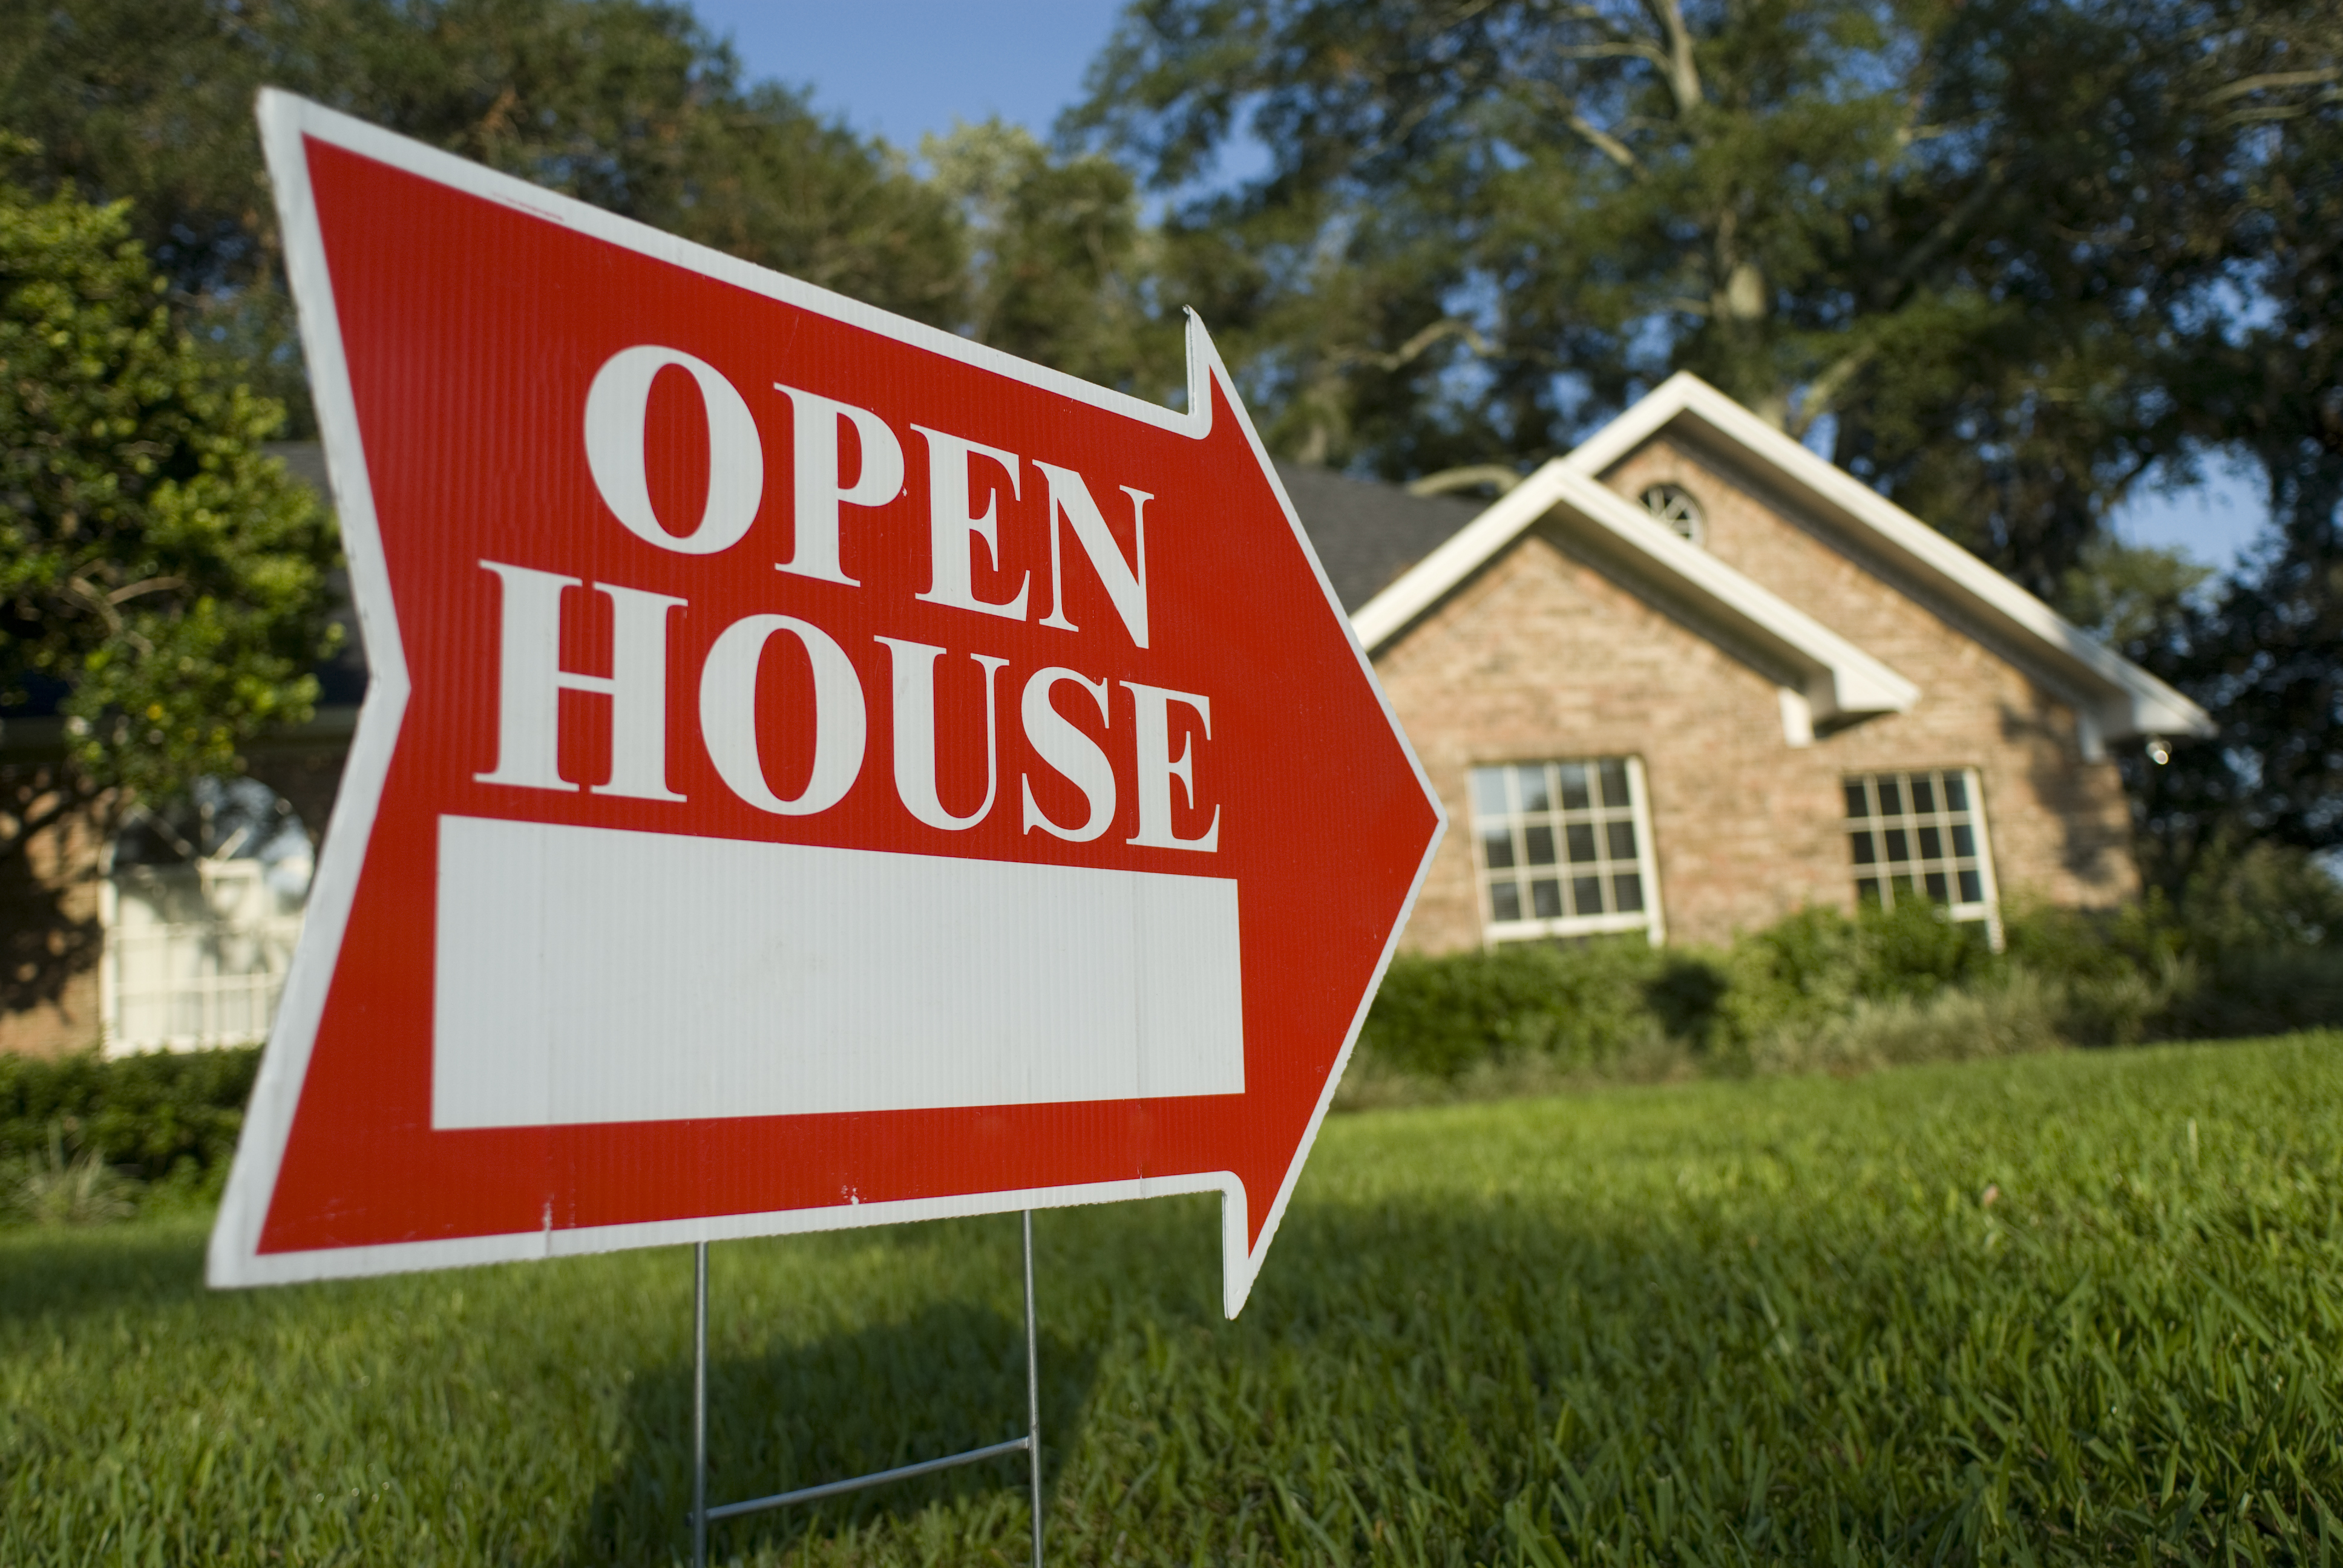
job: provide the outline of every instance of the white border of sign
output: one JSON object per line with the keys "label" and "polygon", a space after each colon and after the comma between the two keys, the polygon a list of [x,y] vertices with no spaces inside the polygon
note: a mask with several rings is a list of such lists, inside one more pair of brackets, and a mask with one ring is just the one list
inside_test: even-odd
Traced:
{"label": "white border of sign", "polygon": [[[207,1255],[210,1285],[233,1287],[352,1277],[1217,1191],[1222,1195],[1223,1310],[1233,1319],[1246,1301],[1355,1045],[1359,1031],[1447,827],[1445,814],[1382,689],[1222,362],[1196,315],[1188,313],[1188,410],[1164,409],[760,267],[471,163],[276,89],[263,89],[256,106],[326,457],[371,676],[308,902],[307,920],[266,1052]],[[1201,440],[1211,433],[1212,385],[1220,385],[1435,817],[1435,829],[1258,1238],[1248,1249],[1246,1191],[1232,1171],[1222,1171],[920,1200],[560,1230],[549,1219],[538,1231],[266,1254],[257,1249],[410,689],[303,142],[311,137],[592,237],[1118,415]]]}

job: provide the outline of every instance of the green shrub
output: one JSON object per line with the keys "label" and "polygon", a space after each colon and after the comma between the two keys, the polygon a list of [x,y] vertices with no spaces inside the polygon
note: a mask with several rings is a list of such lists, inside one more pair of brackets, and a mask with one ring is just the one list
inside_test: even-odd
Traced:
{"label": "green shrub", "polygon": [[249,1047],[179,1053],[156,1052],[109,1060],[90,1051],[51,1060],[0,1054],[0,1161],[18,1168],[47,1159],[54,1137],[62,1139],[59,1163],[87,1154],[136,1181],[214,1188],[224,1181],[256,1071],[260,1048]]}
{"label": "green shrub", "polygon": [[2223,839],[2199,856],[2179,894],[2177,921],[2189,952],[2216,962],[2238,955],[2330,949],[2343,942],[2343,886],[2306,850],[2290,846]]}
{"label": "green shrub", "polygon": [[2343,951],[2327,947],[2228,951],[2204,967],[2202,976],[2172,1000],[2163,1032],[2167,1038],[2231,1038],[2333,1026],[2343,1021]]}
{"label": "green shrub", "polygon": [[2300,853],[2256,846],[2203,866],[2185,916],[2158,894],[2117,910],[2077,911],[2012,900],[2006,910],[2004,950],[1995,953],[1981,923],[1950,921],[1941,910],[1916,900],[1889,910],[1805,909],[1724,949],[1651,949],[1638,938],[1513,945],[1485,952],[1396,960],[1371,1010],[1346,1106],[1521,1092],[1593,1077],[1650,1079],[1682,1073],[1853,1072],[1892,1064],[2003,1056],[2064,1046],[2127,1045],[2157,1039],[2242,1038],[2343,1023],[2343,890]]}
{"label": "green shrub", "polygon": [[1933,906],[1910,900],[1889,910],[1866,906],[1856,917],[1811,906],[1736,942],[1719,960],[1730,980],[1718,997],[1715,1018],[1696,1038],[1718,1070],[1763,1070],[1758,1055],[1778,1056],[1778,1041],[1790,1035],[1815,1032],[1852,1018],[1862,1009],[1893,1003],[1922,1004],[1941,993],[1999,980],[2006,965],[1992,952],[1982,926],[1950,922]]}
{"label": "green shrub", "polygon": [[1798,1027],[1783,1027],[1750,1043],[1749,1066],[1757,1073],[1855,1073],[1892,1066],[1997,1058],[2055,1050],[2060,1045],[2061,987],[2022,970],[2009,970],[1966,989],[1944,988],[1924,996],[1907,994],[1857,1000],[1845,1015]]}
{"label": "green shrub", "polygon": [[1479,1065],[1538,1058],[1563,1070],[1594,1070],[1666,1032],[1645,1001],[1647,989],[1663,976],[1666,957],[1638,939],[1606,939],[1573,945],[1526,943],[1442,957],[1401,955],[1388,970],[1363,1031],[1359,1055],[1372,1068],[1448,1081]]}
{"label": "green shrub", "polygon": [[97,1149],[85,1149],[71,1157],[65,1153],[63,1122],[52,1122],[48,1145],[41,1156],[0,1161],[0,1212],[41,1224],[93,1224],[127,1217],[136,1211],[140,1183],[105,1161]]}

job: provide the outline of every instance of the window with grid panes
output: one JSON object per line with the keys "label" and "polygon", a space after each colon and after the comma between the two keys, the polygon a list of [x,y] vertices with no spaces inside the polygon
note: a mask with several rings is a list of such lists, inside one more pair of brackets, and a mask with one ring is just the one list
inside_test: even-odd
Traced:
{"label": "window with grid panes", "polygon": [[1644,930],[1658,940],[1661,929],[1640,762],[1631,758],[1519,763],[1473,769],[1475,834],[1489,934],[1497,939]]}
{"label": "window with grid panes", "polygon": [[1901,899],[1922,898],[1945,905],[1955,920],[1993,920],[1996,891],[1976,779],[1973,769],[1933,769],[1854,776],[1844,780],[1847,823],[1857,900],[1890,909]]}

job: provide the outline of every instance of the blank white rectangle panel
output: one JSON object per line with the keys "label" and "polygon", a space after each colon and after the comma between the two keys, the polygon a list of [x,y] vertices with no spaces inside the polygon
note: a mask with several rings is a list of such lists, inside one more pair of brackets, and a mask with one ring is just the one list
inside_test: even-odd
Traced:
{"label": "blank white rectangle panel", "polygon": [[1233,879],[895,854],[447,816],[438,821],[432,1125],[443,1129],[557,1125],[1232,1094],[1244,1090],[1237,883]]}

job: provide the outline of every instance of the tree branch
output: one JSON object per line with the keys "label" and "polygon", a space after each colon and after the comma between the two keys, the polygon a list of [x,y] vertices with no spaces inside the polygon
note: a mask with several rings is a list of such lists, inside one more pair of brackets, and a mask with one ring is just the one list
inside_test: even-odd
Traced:
{"label": "tree branch", "polygon": [[129,600],[149,593],[169,591],[186,587],[185,579],[177,577],[162,577],[146,579],[115,590],[106,597],[110,605],[118,606]]}
{"label": "tree branch", "polygon": [[1694,55],[1692,36],[1678,0],[1644,0],[1645,6],[1666,37],[1668,51],[1664,73],[1680,115],[1688,115],[1704,102],[1703,89]]}
{"label": "tree branch", "polygon": [[2312,106],[2298,103],[2259,106],[2234,111],[2223,119],[2222,124],[2232,126],[2297,119],[2308,114]]}
{"label": "tree branch", "polygon": [[2343,67],[2331,66],[2301,71],[2268,73],[2245,77],[2225,85],[2206,95],[2202,101],[2205,106],[2210,106],[2265,90],[2327,84],[2343,80]]}
{"label": "tree branch", "polygon": [[1449,317],[1420,329],[1394,351],[1383,354],[1363,349],[1343,350],[1335,357],[1341,364],[1368,363],[1388,371],[1397,370],[1416,359],[1444,337],[1461,337],[1478,357],[1492,357],[1498,352],[1469,322]]}
{"label": "tree branch", "polygon": [[1668,55],[1657,45],[1647,42],[1626,41],[1603,44],[1566,46],[1556,51],[1557,57],[1572,60],[1588,60],[1608,58],[1641,58],[1664,70],[1671,65]]}
{"label": "tree branch", "polygon": [[1574,106],[1564,112],[1565,122],[1573,131],[1623,169],[1640,177],[1645,173],[1643,166],[1631,149],[1622,142],[1594,125]]}
{"label": "tree branch", "polygon": [[1795,417],[1785,422],[1785,431],[1795,438],[1802,438],[1814,421],[1830,410],[1846,384],[1876,357],[1875,347],[1865,344],[1842,356],[1811,382],[1801,397]]}
{"label": "tree branch", "polygon": [[83,576],[76,574],[67,578],[65,586],[69,591],[97,612],[106,624],[109,632],[118,632],[121,628],[121,618],[116,610],[116,602],[110,595],[103,591]]}
{"label": "tree branch", "polygon": [[1922,239],[1888,274],[1885,280],[1893,288],[1879,297],[1889,302],[1951,246],[2006,186],[2009,176],[2009,160],[2005,156],[1992,159],[1976,188],[1941,218]]}
{"label": "tree branch", "polygon": [[1513,468],[1493,463],[1463,466],[1434,472],[1411,482],[1404,487],[1410,496],[1427,497],[1483,486],[1493,486],[1501,496],[1521,484],[1523,477]]}
{"label": "tree branch", "polygon": [[1580,109],[1575,99],[1551,83],[1532,77],[1532,83],[1551,107],[1576,135],[1623,170],[1640,178],[1647,173],[1634,151],[1616,136],[1594,125]]}

